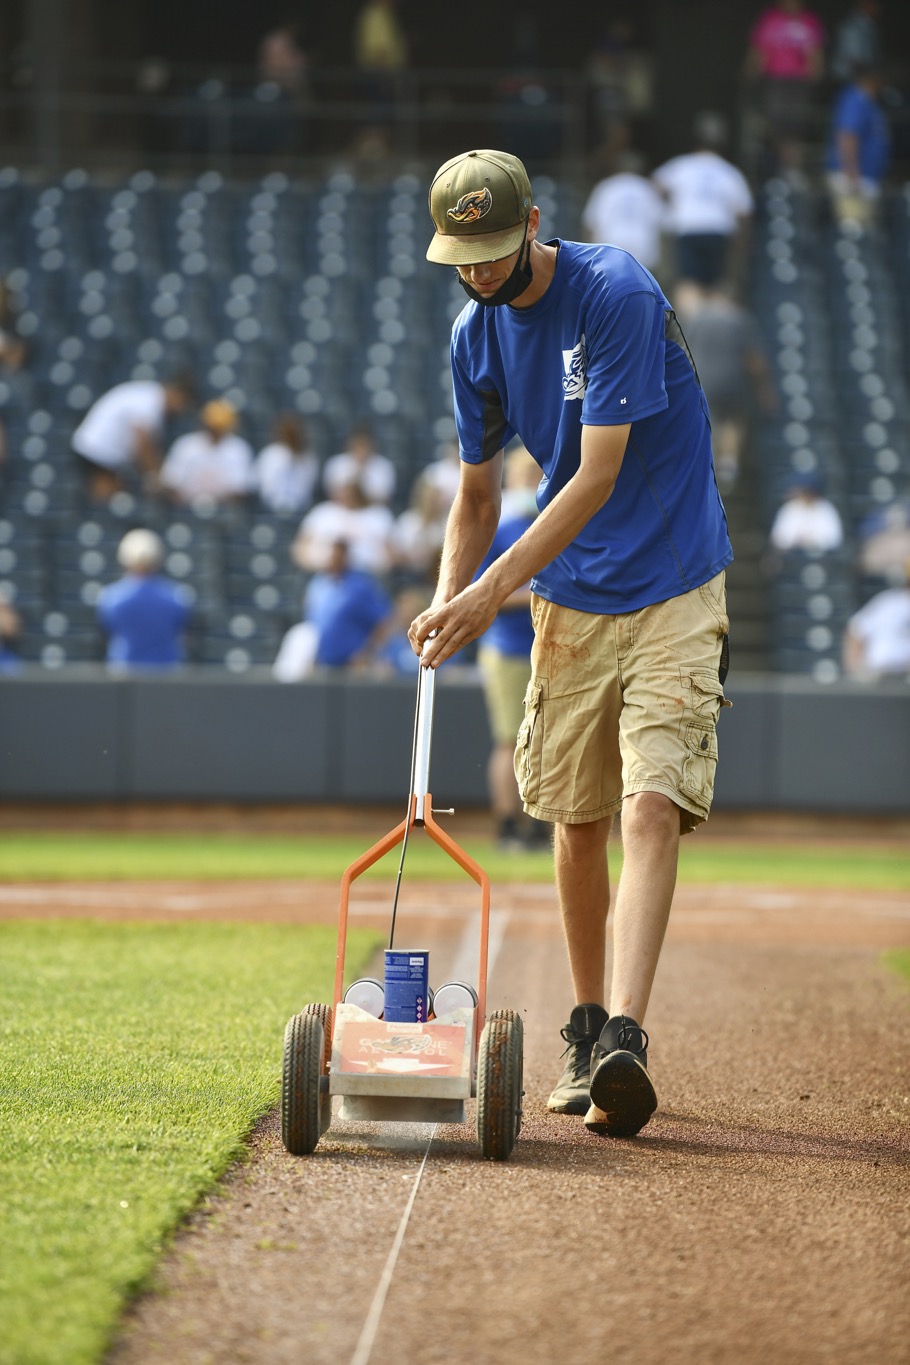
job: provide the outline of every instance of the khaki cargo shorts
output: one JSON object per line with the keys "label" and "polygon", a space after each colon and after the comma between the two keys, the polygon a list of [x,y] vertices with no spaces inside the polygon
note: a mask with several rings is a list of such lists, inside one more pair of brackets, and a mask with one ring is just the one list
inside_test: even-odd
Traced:
{"label": "khaki cargo shorts", "polygon": [[532,612],[536,635],[531,658],[532,672],[525,698],[525,714],[516,744],[515,771],[525,810],[537,819],[559,823],[586,823],[619,812],[624,796],[643,791],[662,792],[680,807],[681,832],[687,833],[709,817],[717,758],[716,721],[725,700],[718,670],[729,625],[723,572],[698,589],[635,612],[609,616],[580,612],[533,597]]}

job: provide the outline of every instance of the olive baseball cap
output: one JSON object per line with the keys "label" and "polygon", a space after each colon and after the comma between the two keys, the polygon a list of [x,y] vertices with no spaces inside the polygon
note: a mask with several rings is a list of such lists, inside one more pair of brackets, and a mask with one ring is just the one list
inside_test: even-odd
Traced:
{"label": "olive baseball cap", "polygon": [[524,240],[531,206],[531,187],[524,164],[515,156],[495,150],[473,150],[448,160],[437,172],[429,190],[429,208],[436,232],[426,252],[427,260],[448,265],[469,265],[502,259],[520,248]]}

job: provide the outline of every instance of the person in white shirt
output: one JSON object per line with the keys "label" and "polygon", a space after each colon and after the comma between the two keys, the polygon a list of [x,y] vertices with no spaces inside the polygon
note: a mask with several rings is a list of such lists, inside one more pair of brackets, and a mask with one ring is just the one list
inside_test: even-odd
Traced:
{"label": "person in white shirt", "polygon": [[396,491],[397,476],[394,462],[378,451],[373,431],[367,424],[357,424],[349,430],[345,450],[332,456],[326,461],[323,472],[323,487],[327,497],[332,498],[342,486],[356,479],[370,503],[390,504]]}
{"label": "person in white shirt", "polygon": [[451,501],[445,486],[440,482],[426,476],[429,471],[425,470],[413,483],[409,506],[395,519],[392,534],[392,550],[396,568],[420,581],[435,582]]}
{"label": "person in white shirt", "polygon": [[667,203],[667,230],[675,243],[677,283],[716,286],[735,272],[746,243],[747,227],[754,211],[754,198],[747,180],[740,170],[721,155],[720,149],[727,143],[726,123],[722,115],[706,111],[696,117],[694,149],[689,153],[672,158],[655,169],[651,177]]}
{"label": "person in white shirt", "polygon": [[390,508],[382,504],[370,503],[357,480],[352,480],[339,486],[334,496],[316,504],[303,518],[291,548],[292,561],[307,573],[323,572],[330,562],[335,544],[343,540],[348,544],[351,567],[381,576],[389,571],[392,561],[392,538],[395,519]]}
{"label": "person in white shirt", "polygon": [[238,415],[233,405],[225,400],[217,399],[206,403],[200,414],[200,428],[181,436],[173,443],[161,468],[160,481],[163,489],[180,504],[219,504],[248,497],[254,456],[251,444],[237,433]]}
{"label": "person in white shirt", "polygon": [[809,473],[793,480],[788,489],[785,499],[775,514],[769,534],[769,541],[774,550],[784,552],[793,550],[830,551],[842,546],[844,536],[842,519],[836,507],[824,494],[821,480]]}
{"label": "person in white shirt", "polygon": [[450,508],[458,490],[461,474],[461,463],[459,445],[456,439],[445,443],[439,456],[424,466],[419,476],[422,481],[438,489]]}
{"label": "person in white shirt", "polygon": [[906,564],[906,581],[903,586],[887,589],[875,595],[848,620],[843,642],[844,669],[849,675],[870,680],[885,676],[910,678],[910,558]]}
{"label": "person in white shirt", "polygon": [[78,460],[87,494],[92,501],[107,502],[115,493],[142,483],[153,485],[162,461],[161,443],[168,419],[185,411],[195,399],[194,379],[188,374],[180,374],[163,382],[155,380],[130,380],[116,385],[98,398],[85,415],[72,435],[71,444]]}
{"label": "person in white shirt", "polygon": [[308,432],[303,421],[293,413],[282,413],[276,419],[272,433],[272,439],[257,455],[252,474],[252,487],[265,507],[277,513],[304,513],[312,505],[319,478],[320,466],[319,458],[310,445]]}
{"label": "person in white shirt", "polygon": [[587,241],[615,245],[627,251],[652,272],[657,270],[661,261],[662,235],[666,214],[664,198],[654,183],[644,172],[645,162],[639,153],[629,150],[618,158],[616,172],[601,179],[592,187],[582,211],[582,225]]}

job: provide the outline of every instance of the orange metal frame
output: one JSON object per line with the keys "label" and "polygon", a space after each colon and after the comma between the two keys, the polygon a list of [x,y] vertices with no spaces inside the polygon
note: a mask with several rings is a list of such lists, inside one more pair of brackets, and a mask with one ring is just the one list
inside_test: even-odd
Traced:
{"label": "orange metal frame", "polygon": [[481,888],[480,947],[477,984],[478,1006],[477,1026],[475,1030],[475,1054],[485,1020],[490,902],[490,881],[488,875],[440,826],[433,815],[431,794],[427,793],[423,799],[423,812],[418,814],[418,796],[412,792],[408,816],[348,867],[342,875],[333,1010],[341,1003],[344,987],[344,971],[350,890],[352,882],[404,840],[406,834],[421,822],[429,837],[451,857]]}

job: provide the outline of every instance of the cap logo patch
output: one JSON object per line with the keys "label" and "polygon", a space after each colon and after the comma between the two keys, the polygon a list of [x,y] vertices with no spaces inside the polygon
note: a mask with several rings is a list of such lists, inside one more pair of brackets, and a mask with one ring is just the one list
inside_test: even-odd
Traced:
{"label": "cap logo patch", "polygon": [[446,216],[455,222],[461,224],[473,223],[485,216],[492,208],[492,195],[487,187],[462,195],[454,207],[447,210]]}

